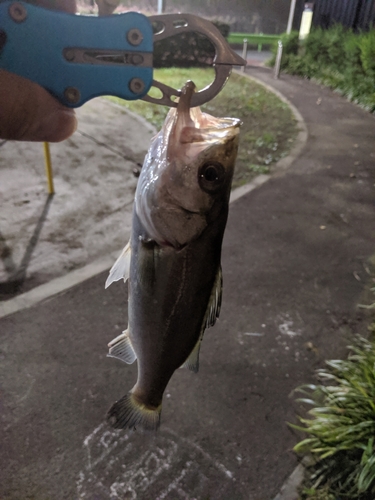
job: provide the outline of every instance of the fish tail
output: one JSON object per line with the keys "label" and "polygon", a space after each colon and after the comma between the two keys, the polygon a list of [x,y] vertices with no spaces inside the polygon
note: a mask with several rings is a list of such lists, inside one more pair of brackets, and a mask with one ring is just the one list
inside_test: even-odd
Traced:
{"label": "fish tail", "polygon": [[132,393],[128,393],[112,405],[107,414],[107,422],[113,427],[117,429],[136,428],[138,427],[147,430],[155,431],[159,428],[160,422],[161,404],[157,407],[149,407],[136,399]]}

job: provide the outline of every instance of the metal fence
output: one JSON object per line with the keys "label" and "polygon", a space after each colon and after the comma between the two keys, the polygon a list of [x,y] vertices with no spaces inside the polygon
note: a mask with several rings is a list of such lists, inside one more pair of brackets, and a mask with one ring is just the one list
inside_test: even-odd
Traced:
{"label": "metal fence", "polygon": [[[341,24],[356,31],[367,30],[375,26],[375,0],[315,0],[314,5],[313,25],[327,28],[337,23]],[[302,14],[305,2],[304,0],[299,0],[297,4],[296,12],[293,25],[294,29],[299,29]]]}

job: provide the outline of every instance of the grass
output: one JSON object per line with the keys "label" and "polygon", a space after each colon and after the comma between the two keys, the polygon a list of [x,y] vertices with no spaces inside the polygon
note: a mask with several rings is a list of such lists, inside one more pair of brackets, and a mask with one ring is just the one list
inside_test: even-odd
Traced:
{"label": "grass", "polygon": [[[336,498],[373,500],[375,496],[375,341],[358,336],[350,349],[350,354],[347,360],[332,360],[326,362],[327,367],[317,371],[321,384],[304,386],[298,390],[306,396],[299,400],[313,407],[308,413],[309,418],[299,418],[303,426],[291,426],[306,433],[307,437],[297,444],[294,449],[298,453],[313,456],[315,462],[312,468],[310,495],[301,496],[305,499],[323,499]],[[370,329],[375,333],[375,324]],[[318,496],[325,491],[327,496]]]}
{"label": "grass", "polygon": [[299,500],[336,500],[336,496],[330,493],[328,487],[324,486],[324,487],[318,489],[312,488],[314,487],[304,488],[300,495],[300,496]]}
{"label": "grass", "polygon": [[[277,97],[260,85],[237,74],[232,74],[227,84],[215,99],[202,106],[202,110],[212,115],[220,117],[229,116],[241,119],[243,123],[240,136],[240,143],[233,183],[233,188],[247,183],[259,173],[270,173],[274,164],[281,158],[287,155],[297,134],[297,125],[294,117],[289,107]],[[192,68],[169,68],[154,71],[154,78],[175,88],[181,88],[187,80],[192,79],[199,90],[210,84],[214,77],[214,69]],[[168,111],[166,107],[147,103],[143,101],[126,101],[111,97],[112,99],[144,117],[151,123],[160,129]]]}

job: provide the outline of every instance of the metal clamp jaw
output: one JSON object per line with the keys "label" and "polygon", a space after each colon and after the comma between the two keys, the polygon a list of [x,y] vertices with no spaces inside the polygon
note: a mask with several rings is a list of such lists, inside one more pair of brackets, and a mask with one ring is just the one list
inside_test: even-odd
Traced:
{"label": "metal clamp jaw", "polygon": [[[215,71],[215,79],[210,85],[193,95],[191,102],[192,107],[199,106],[211,100],[220,92],[230,76],[233,65],[243,66],[246,65],[246,61],[230,48],[227,42],[221,33],[210,21],[191,14],[167,14],[152,16],[148,18],[155,27],[154,38],[154,42],[185,32],[193,32],[205,35],[213,45],[215,49],[215,57],[213,63]],[[176,107],[177,103],[171,98],[180,96],[181,91],[154,80],[152,85],[158,88],[162,93],[162,98],[156,98],[146,95],[142,100],[158,104],[162,104],[172,107]]]}
{"label": "metal clamp jaw", "polygon": [[[153,42],[184,32],[197,32],[205,35],[214,45],[216,54],[214,59],[215,79],[213,83],[196,94],[191,102],[194,107],[209,101],[219,93],[230,74],[232,65],[244,65],[245,61],[232,51],[218,29],[208,21],[189,14],[152,16],[148,18],[141,14],[132,12],[104,17],[80,16],[45,9],[22,2],[7,1],[0,4],[0,67],[36,82],[48,90],[66,106],[78,107],[88,100],[101,95],[113,95],[129,100],[143,99],[149,102],[170,106],[177,106],[172,98],[180,96],[180,91],[153,80]],[[146,95],[153,85],[163,93],[159,99]]]}
{"label": "metal clamp jaw", "polygon": [[[7,2],[0,3],[0,30],[4,41],[0,54],[0,67],[36,82],[48,90],[65,105],[71,107],[78,107],[88,100],[101,95],[114,95],[129,100],[138,99],[146,95],[152,83],[153,75],[152,61],[153,41],[153,32],[151,24],[145,16],[133,12],[117,16],[99,17],[74,15],[45,9],[22,2]],[[133,35],[139,33],[139,38]]]}

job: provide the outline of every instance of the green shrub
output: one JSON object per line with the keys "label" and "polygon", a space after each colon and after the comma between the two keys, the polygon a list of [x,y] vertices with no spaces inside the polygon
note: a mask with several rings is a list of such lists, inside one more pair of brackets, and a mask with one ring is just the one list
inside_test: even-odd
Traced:
{"label": "green shrub", "polygon": [[304,426],[291,426],[307,433],[308,437],[296,445],[294,449],[298,453],[309,454],[315,456],[314,472],[312,478],[315,482],[313,489],[325,484],[331,492],[355,500],[374,500],[375,494],[375,342],[357,337],[347,360],[335,360],[326,362],[327,368],[318,371],[318,377],[322,383],[318,385],[309,385],[298,389],[308,397],[299,400],[314,407],[308,412],[311,418],[299,418]]}
{"label": "green shrub", "polygon": [[339,68],[346,64],[345,53],[343,49],[347,33],[342,25],[336,25],[327,31],[320,28],[313,29],[307,38],[302,43],[304,50],[303,54],[305,54],[318,63],[323,66],[328,65],[335,68]]}
{"label": "green shrub", "polygon": [[366,74],[371,77],[375,77],[375,30],[373,30],[368,33],[360,37],[359,43],[360,53],[360,57],[363,69]]}
{"label": "green shrub", "polygon": [[[167,39],[161,40],[155,43],[154,48],[154,68],[180,67],[195,67],[212,65],[215,54],[215,48],[208,38],[201,34],[192,32],[188,32],[175,35]],[[229,25],[219,21],[212,22],[219,30],[224,37],[228,36],[230,27]]]}
{"label": "green shrub", "polygon": [[302,43],[304,49],[302,57],[307,55],[310,58],[322,64],[328,64],[329,60],[327,50],[325,39],[325,32],[322,28],[318,28],[312,30],[309,35]]}
{"label": "green shrub", "polygon": [[[281,42],[282,40],[283,48],[283,53],[286,54],[297,54],[299,49],[299,35],[298,31],[293,31],[289,34],[284,33],[280,37]],[[276,43],[273,50],[277,50],[277,45]]]}
{"label": "green shrub", "polygon": [[[332,88],[370,111],[375,111],[375,28],[368,33],[356,34],[340,25],[336,25],[326,31],[321,28],[314,28],[305,40],[299,41],[297,32],[281,36],[284,46],[281,69],[287,72],[309,78],[314,78],[319,82]],[[268,64],[274,65],[277,46],[273,48],[274,55]]]}
{"label": "green shrub", "polygon": [[230,32],[230,25],[221,21],[213,21],[213,23],[219,30],[224,37],[225,38],[227,38]]}
{"label": "green shrub", "polygon": [[337,24],[330,29],[324,31],[324,42],[326,47],[328,59],[328,64],[336,69],[342,69],[347,63],[345,52],[343,49],[345,42],[346,38],[351,36],[351,32],[347,30],[341,25]]}
{"label": "green shrub", "polygon": [[356,35],[352,32],[347,32],[347,36],[344,39],[343,47],[344,51],[345,59],[345,65],[357,69],[361,67],[361,63],[360,54],[361,54],[360,47],[360,36]]}
{"label": "green shrub", "polygon": [[[299,48],[299,35],[298,31],[293,31],[289,34],[284,33],[280,35],[280,39],[283,45],[283,54],[281,64],[282,68],[288,66],[288,59],[290,55],[297,55]],[[278,48],[278,42],[276,42],[271,45],[272,58],[266,63],[270,66],[272,66],[275,64],[276,56]]]}

